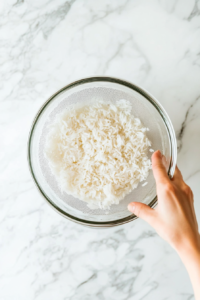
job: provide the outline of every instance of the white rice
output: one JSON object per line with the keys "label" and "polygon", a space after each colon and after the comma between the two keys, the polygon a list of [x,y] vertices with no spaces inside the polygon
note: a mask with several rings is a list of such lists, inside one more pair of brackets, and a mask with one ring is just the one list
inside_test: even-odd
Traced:
{"label": "white rice", "polygon": [[77,104],[70,106],[60,114],[57,115],[56,119],[51,128],[46,140],[45,151],[52,172],[55,176],[58,183],[61,189],[68,194],[87,202],[90,207],[93,206],[103,209],[109,209],[112,204],[117,204],[129,193],[138,186],[139,182],[146,180],[151,168],[151,162],[147,155],[149,148],[151,144],[146,135],[147,128],[144,127],[139,119],[134,117],[131,113],[132,107],[130,102],[126,100],[119,100],[115,104],[110,101],[96,101],[83,105]]}

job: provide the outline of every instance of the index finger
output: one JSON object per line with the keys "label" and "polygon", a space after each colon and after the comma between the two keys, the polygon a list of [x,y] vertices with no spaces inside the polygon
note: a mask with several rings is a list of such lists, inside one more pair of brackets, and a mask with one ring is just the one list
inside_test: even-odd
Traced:
{"label": "index finger", "polygon": [[167,173],[165,165],[163,163],[162,159],[162,155],[160,151],[158,149],[152,156],[152,167],[154,176],[156,183],[156,184],[169,182],[170,180]]}

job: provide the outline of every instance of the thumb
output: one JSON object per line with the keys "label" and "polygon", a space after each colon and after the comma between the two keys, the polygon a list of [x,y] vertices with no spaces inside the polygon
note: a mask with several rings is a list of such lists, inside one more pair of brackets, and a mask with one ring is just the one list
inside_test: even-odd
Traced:
{"label": "thumb", "polygon": [[138,217],[144,220],[152,226],[154,218],[155,212],[154,210],[147,205],[143,203],[137,202],[133,202],[128,205],[128,210],[134,214]]}

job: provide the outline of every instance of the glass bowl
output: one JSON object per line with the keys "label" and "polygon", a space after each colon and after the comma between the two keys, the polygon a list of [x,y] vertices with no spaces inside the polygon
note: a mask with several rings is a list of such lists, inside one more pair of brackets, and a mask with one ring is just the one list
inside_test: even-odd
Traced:
{"label": "glass bowl", "polygon": [[[137,188],[129,194],[117,205],[112,205],[110,210],[90,209],[86,203],[60,190],[55,178],[51,172],[46,158],[44,154],[44,146],[49,129],[49,125],[53,122],[57,114],[64,110],[69,104],[100,98],[106,100],[111,100],[114,102],[121,99],[129,100],[132,104],[132,112],[135,117],[139,117],[145,127],[149,128],[147,135],[152,144],[154,150],[160,150],[166,157],[168,168],[168,175],[173,178],[177,157],[177,149],[175,133],[171,122],[166,112],[157,100],[145,90],[136,85],[117,78],[105,77],[90,77],[92,78],[81,79],[66,86],[50,97],[41,107],[34,120],[31,129],[28,144],[28,160],[31,173],[36,184],[41,193],[47,201],[58,213],[67,218],[80,224],[93,227],[110,227],[127,223],[138,218],[127,210],[127,206],[130,202],[135,201],[141,202],[146,204],[153,208],[157,204],[156,186],[152,171],[152,169],[147,179],[148,184],[143,187],[141,182]],[[153,153],[149,152],[149,159]]]}

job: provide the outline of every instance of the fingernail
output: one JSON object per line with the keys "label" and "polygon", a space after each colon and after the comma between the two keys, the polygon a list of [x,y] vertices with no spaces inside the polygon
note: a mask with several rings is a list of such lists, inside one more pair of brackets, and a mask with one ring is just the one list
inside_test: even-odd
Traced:
{"label": "fingernail", "polygon": [[166,170],[167,173],[168,171],[168,169],[169,165],[168,165],[166,157],[163,155],[162,156],[162,163],[164,166]]}
{"label": "fingernail", "polygon": [[160,150],[157,151],[159,157],[162,158],[162,154]]}
{"label": "fingernail", "polygon": [[151,158],[151,160],[153,156],[156,155],[156,157],[162,159],[162,154],[160,150],[158,150],[152,154]]}
{"label": "fingernail", "polygon": [[132,212],[134,212],[135,208],[135,204],[134,203],[130,203],[128,206],[128,210]]}

